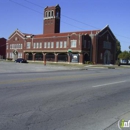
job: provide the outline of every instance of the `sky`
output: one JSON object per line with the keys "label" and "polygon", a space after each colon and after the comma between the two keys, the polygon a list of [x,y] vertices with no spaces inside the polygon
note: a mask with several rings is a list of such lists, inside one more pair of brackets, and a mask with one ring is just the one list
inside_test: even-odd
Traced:
{"label": "sky", "polygon": [[130,0],[0,0],[0,37],[4,37],[4,38],[8,39],[9,36],[17,29],[24,33],[35,34],[42,34],[43,32],[43,12],[45,7],[48,6],[54,6],[58,4],[60,5],[61,9],[61,27],[60,32],[71,32],[76,31],[95,30],[99,29],[102,30],[108,24],[110,28],[120,43],[121,45],[121,49],[122,51],[126,50],[129,51],[130,41]]}

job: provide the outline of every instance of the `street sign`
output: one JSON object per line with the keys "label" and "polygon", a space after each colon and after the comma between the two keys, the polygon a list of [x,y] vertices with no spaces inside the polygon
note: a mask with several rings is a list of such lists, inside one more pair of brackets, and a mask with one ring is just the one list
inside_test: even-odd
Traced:
{"label": "street sign", "polygon": [[68,52],[72,52],[72,49],[68,49]]}

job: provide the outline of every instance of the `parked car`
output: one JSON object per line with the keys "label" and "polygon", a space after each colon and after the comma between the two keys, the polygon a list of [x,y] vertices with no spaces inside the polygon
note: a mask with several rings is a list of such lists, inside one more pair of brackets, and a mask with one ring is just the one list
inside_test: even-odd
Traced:
{"label": "parked car", "polygon": [[27,61],[26,60],[22,58],[18,58],[18,59],[14,61],[17,63],[27,63]]}

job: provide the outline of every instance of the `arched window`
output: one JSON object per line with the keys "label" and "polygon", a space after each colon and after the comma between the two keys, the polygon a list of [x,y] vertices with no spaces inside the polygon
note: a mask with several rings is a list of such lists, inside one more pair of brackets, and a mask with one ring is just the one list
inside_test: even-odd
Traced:
{"label": "arched window", "polygon": [[45,16],[46,18],[47,16],[47,10]]}
{"label": "arched window", "polygon": [[48,17],[50,17],[50,11],[48,14]]}
{"label": "arched window", "polygon": [[53,10],[51,13],[51,16],[53,16],[54,12],[53,14]]}
{"label": "arched window", "polygon": [[58,18],[59,16],[59,12],[57,10],[56,15]]}

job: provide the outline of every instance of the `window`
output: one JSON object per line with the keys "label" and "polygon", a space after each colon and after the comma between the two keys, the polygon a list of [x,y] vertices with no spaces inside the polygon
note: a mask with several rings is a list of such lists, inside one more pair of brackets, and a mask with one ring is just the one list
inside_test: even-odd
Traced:
{"label": "window", "polygon": [[8,58],[8,53],[6,53],[6,58]]}
{"label": "window", "polygon": [[40,41],[40,48],[42,48],[42,43]]}
{"label": "window", "polygon": [[89,50],[91,46],[91,42],[89,41],[88,41],[88,48]]}
{"label": "window", "polygon": [[10,44],[10,49],[12,49],[12,44]]}
{"label": "window", "polygon": [[64,48],[66,48],[67,43],[68,42],[64,41]]}
{"label": "window", "polygon": [[30,47],[31,43],[29,42],[27,42],[26,47],[28,50]]}
{"label": "window", "polygon": [[20,44],[18,44],[18,48],[20,49]]}
{"label": "window", "polygon": [[63,46],[63,42],[61,40],[60,44],[60,48],[64,47]]}
{"label": "window", "polygon": [[33,47],[34,49],[36,45],[35,44],[37,43],[33,43]]}
{"label": "window", "polygon": [[48,47],[47,46],[47,43],[45,41],[44,43],[44,48]]}
{"label": "window", "polygon": [[39,43],[37,43],[36,46],[36,48],[39,48]]}
{"label": "window", "polygon": [[18,54],[18,58],[22,58],[22,53],[20,51]]}
{"label": "window", "polygon": [[50,11],[49,13],[49,18],[50,16]]}
{"label": "window", "polygon": [[71,40],[71,47],[76,47],[77,46],[76,43],[77,45],[77,40]]}
{"label": "window", "polygon": [[84,48],[86,48],[86,40],[84,40],[83,45]]}
{"label": "window", "polygon": [[54,42],[51,42],[51,48],[54,48]]}
{"label": "window", "polygon": [[16,44],[12,44],[15,46],[13,48],[17,49],[16,48]]}
{"label": "window", "polygon": [[53,10],[51,13],[51,16],[53,16]]}
{"label": "window", "polygon": [[59,48],[59,42],[56,42],[56,48]]}
{"label": "window", "polygon": [[21,50],[23,48],[23,44],[19,44],[21,45]]}
{"label": "window", "polygon": [[6,45],[6,49],[8,49],[8,42]]}
{"label": "window", "polygon": [[13,53],[11,52],[10,54],[10,58],[13,58]]}
{"label": "window", "polygon": [[48,48],[50,48],[50,42],[48,42]]}
{"label": "window", "polygon": [[57,11],[56,13],[56,17],[59,17],[59,12]]}
{"label": "window", "polygon": [[47,16],[47,10],[46,12],[46,18]]}
{"label": "window", "polygon": [[107,49],[111,49],[111,43],[109,42],[104,41],[103,44],[103,48]]}

